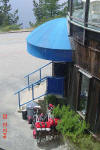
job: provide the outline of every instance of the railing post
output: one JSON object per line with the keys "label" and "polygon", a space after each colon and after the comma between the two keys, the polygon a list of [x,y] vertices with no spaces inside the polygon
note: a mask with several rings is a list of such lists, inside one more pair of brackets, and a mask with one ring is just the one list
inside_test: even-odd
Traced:
{"label": "railing post", "polygon": [[[28,86],[30,85],[29,74],[28,76]],[[28,87],[28,91],[29,89],[30,91],[30,87]]]}
{"label": "railing post", "polygon": [[32,100],[34,100],[34,88],[32,83]]}
{"label": "railing post", "polygon": [[41,79],[41,68],[40,70],[40,81]]}
{"label": "railing post", "polygon": [[18,98],[19,108],[20,110],[20,92],[18,92]]}

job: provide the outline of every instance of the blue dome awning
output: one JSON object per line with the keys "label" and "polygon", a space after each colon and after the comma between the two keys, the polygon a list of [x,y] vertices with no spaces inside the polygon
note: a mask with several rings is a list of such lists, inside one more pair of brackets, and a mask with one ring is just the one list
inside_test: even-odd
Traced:
{"label": "blue dome awning", "polygon": [[72,50],[70,42],[68,35],[67,26],[67,19],[65,18],[59,18],[47,22],[41,25],[32,31],[29,35],[27,39],[27,49],[30,54],[39,58],[45,59],[47,60],[58,61],[71,62],[72,60]]}

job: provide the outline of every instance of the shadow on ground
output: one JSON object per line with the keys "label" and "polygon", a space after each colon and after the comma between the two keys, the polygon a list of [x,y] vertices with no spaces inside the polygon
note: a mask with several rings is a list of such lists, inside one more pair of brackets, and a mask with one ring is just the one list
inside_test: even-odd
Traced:
{"label": "shadow on ground", "polygon": [[38,144],[38,147],[41,149],[46,150],[50,150],[58,147],[65,144],[63,138],[60,136],[56,136],[58,137],[52,138],[50,140],[50,138],[42,140],[40,144]]}

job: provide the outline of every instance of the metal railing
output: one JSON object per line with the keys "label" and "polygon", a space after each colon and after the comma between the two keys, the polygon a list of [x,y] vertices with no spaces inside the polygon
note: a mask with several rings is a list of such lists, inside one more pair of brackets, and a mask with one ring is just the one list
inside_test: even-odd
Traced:
{"label": "metal railing", "polygon": [[[41,81],[42,77],[41,73],[43,68],[45,68],[51,64],[53,63],[51,62],[47,64],[32,72],[25,76],[24,78],[27,78],[27,83],[28,87],[30,84],[30,76],[36,73],[37,72],[39,72],[39,81],[40,79]],[[31,88],[29,88],[29,89],[30,89]]]}
{"label": "metal railing", "polygon": [[[34,97],[34,87],[40,83],[46,80],[47,80],[48,76],[43,78],[42,78],[36,82],[20,90],[15,93],[15,95],[18,94],[18,102],[19,108],[24,105],[31,102],[32,101],[40,98],[48,94],[47,93],[47,92],[35,98]],[[32,93],[32,99],[27,102],[26,102],[22,104],[20,103],[21,101],[21,97],[20,96],[21,92],[25,90],[26,89],[30,89],[31,87]]]}
{"label": "metal railing", "polygon": [[[32,101],[40,98],[48,94],[46,93],[45,93],[35,98],[34,97],[34,87],[44,81],[47,80],[48,76],[42,78],[41,72],[43,68],[45,68],[51,64],[53,63],[51,62],[47,64],[32,72],[25,76],[24,78],[27,78],[27,86],[24,88],[16,92],[15,95],[17,94],[18,96],[18,102],[19,108],[24,105],[31,102]],[[27,100],[29,101],[22,104],[21,103],[21,92],[22,92],[27,89],[30,90],[31,88],[32,92],[32,99],[31,100]],[[31,84],[30,81],[30,76],[36,73],[37,72],[39,72],[39,80]]]}

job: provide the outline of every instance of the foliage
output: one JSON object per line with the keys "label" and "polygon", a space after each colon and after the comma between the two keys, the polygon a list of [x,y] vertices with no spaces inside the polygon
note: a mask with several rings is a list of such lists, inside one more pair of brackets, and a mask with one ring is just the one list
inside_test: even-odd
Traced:
{"label": "foliage", "polygon": [[56,19],[62,17],[60,15],[58,16],[47,18],[43,17],[40,21],[36,22],[35,24],[30,21],[29,23],[30,27],[34,28],[44,23],[53,19]]}
{"label": "foliage", "polygon": [[46,114],[47,108],[46,104],[44,100],[42,102],[40,99],[39,104],[40,107],[41,105],[41,113],[42,113]]}
{"label": "foliage", "polygon": [[64,17],[66,17],[68,10],[68,2],[69,1],[65,2],[60,5],[62,9],[60,12],[60,15]]}
{"label": "foliage", "polygon": [[84,135],[80,140],[79,145],[77,149],[80,150],[80,149],[84,150],[88,150],[86,149],[91,150],[100,150],[100,143],[96,141],[94,141],[94,139],[89,135]]}
{"label": "foliage", "polygon": [[5,32],[13,30],[19,30],[20,29],[20,25],[8,25],[4,26],[0,26],[0,32]]}
{"label": "foliage", "polygon": [[66,100],[67,99],[61,98],[59,98],[54,95],[47,95],[47,97],[46,95],[44,99],[47,105],[50,104],[54,104],[52,105],[57,106],[59,103],[59,106],[61,106],[65,104]]}
{"label": "foliage", "polygon": [[34,14],[36,18],[36,23],[43,22],[44,22],[49,19],[51,18],[55,18],[57,16],[61,16],[59,17],[63,16],[66,16],[67,14],[68,3],[67,2],[62,4],[61,6],[58,2],[60,0],[39,0],[39,2],[38,2],[35,0],[33,0],[34,9],[33,10]]}
{"label": "foliage", "polygon": [[13,14],[11,12],[12,9],[10,3],[9,5],[9,0],[0,0],[0,26],[5,26],[16,25],[19,19],[18,14],[18,10],[17,8]]}
{"label": "foliage", "polygon": [[57,102],[56,101],[57,99],[55,95],[48,95],[44,97],[44,101],[45,101],[47,105],[50,104],[56,105]]}
{"label": "foliage", "polygon": [[4,24],[8,24],[9,16],[8,12],[11,10],[11,5],[7,3],[9,3],[9,0],[0,0],[0,25]]}
{"label": "foliage", "polygon": [[61,119],[62,117],[62,111],[60,107],[60,105],[56,105],[58,106],[53,109],[53,114],[55,118],[57,118]]}
{"label": "foliage", "polygon": [[30,21],[29,20],[29,24],[32,29],[35,25]]}
{"label": "foliage", "polygon": [[66,137],[66,136],[72,139],[72,141],[76,142],[79,137],[83,136],[84,132],[87,128],[86,122],[83,120],[81,120],[79,115],[77,114],[72,110],[71,110],[69,106],[62,106],[61,109],[58,105],[54,110],[53,113],[55,117],[58,117],[62,120],[58,123],[57,128],[57,130],[61,132],[64,137]]}
{"label": "foliage", "polygon": [[56,127],[59,132],[61,132],[61,133],[64,137],[69,139],[72,142],[74,142],[76,148],[74,149],[79,150],[88,150],[86,149],[91,150],[99,150],[100,148],[100,143],[94,140],[91,135],[90,135],[85,132],[89,127],[84,120],[81,120],[80,116],[78,114],[77,115],[75,111],[71,110],[69,106],[65,106],[64,104],[61,108],[58,104],[58,106],[54,108],[53,113],[54,117],[56,117],[60,118],[60,121],[58,123],[57,127]]}

